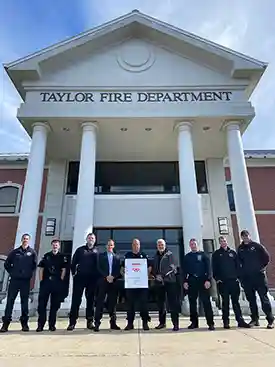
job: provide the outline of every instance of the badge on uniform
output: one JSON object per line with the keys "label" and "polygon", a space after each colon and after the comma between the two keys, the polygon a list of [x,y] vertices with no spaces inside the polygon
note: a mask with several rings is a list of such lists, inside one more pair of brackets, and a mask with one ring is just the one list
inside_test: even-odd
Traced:
{"label": "badge on uniform", "polygon": [[25,253],[28,255],[26,256],[31,256],[33,254],[30,252]]}
{"label": "badge on uniform", "polygon": [[233,257],[233,254],[231,253],[228,255],[231,257]]}
{"label": "badge on uniform", "polygon": [[202,255],[198,255],[197,257],[198,261],[201,261],[202,259]]}
{"label": "badge on uniform", "polygon": [[254,245],[253,247],[252,245],[251,250],[254,251],[255,249]]}

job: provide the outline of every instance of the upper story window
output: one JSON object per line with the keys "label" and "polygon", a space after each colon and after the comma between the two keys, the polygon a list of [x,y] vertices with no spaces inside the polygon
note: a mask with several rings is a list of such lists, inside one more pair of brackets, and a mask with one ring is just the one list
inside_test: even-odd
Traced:
{"label": "upper story window", "polygon": [[6,183],[8,184],[0,184],[0,214],[1,214],[5,213],[10,214],[18,212],[19,206],[19,194],[21,186],[16,184],[10,184]]}
{"label": "upper story window", "polygon": [[[178,162],[96,162],[95,187],[95,193],[100,194],[138,194],[179,193],[180,189],[178,166]],[[78,182],[79,162],[70,162],[69,166],[67,182],[67,194],[76,194]],[[195,164],[197,184],[198,193],[202,194],[208,192],[205,166],[205,161],[196,161]]]}
{"label": "upper story window", "polygon": [[4,265],[6,258],[6,256],[4,255],[0,255],[0,292],[5,292],[7,289],[9,275],[8,274],[5,270]]}
{"label": "upper story window", "polygon": [[234,198],[233,187],[231,183],[228,183],[226,184],[227,188],[227,192],[229,204],[230,210],[231,212],[235,212],[236,211]]}

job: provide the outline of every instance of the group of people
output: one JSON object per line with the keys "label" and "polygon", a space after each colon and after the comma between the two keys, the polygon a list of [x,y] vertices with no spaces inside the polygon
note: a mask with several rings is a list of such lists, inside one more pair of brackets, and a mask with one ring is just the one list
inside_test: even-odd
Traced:
{"label": "group of people", "polygon": [[[115,251],[115,242],[109,239],[104,253],[99,253],[96,243],[96,237],[93,233],[87,234],[86,243],[75,251],[70,266],[73,279],[72,299],[67,330],[71,332],[75,328],[84,291],[86,299],[86,314],[87,328],[97,333],[100,329],[106,298],[111,330],[120,330],[116,318],[116,310],[118,295],[117,281],[125,276],[125,259],[147,259],[148,278],[152,279],[156,292],[156,298],[159,315],[159,323],[154,329],[162,329],[166,327],[166,315],[169,310],[174,331],[179,331],[179,317],[181,310],[181,293],[177,283],[180,278],[184,293],[188,296],[190,308],[190,324],[187,329],[195,329],[199,327],[198,298],[202,304],[209,330],[215,329],[210,293],[214,277],[222,302],[222,314],[224,329],[230,329],[229,306],[231,300],[238,327],[247,328],[259,325],[259,314],[256,297],[257,292],[268,323],[267,329],[274,329],[274,319],[268,293],[266,269],[270,259],[267,251],[261,244],[253,242],[248,231],[244,230],[241,233],[242,242],[236,251],[230,248],[225,237],[221,236],[219,240],[220,248],[215,251],[210,262],[209,256],[199,249],[196,239],[190,239],[190,252],[185,255],[181,274],[178,274],[175,258],[163,239],[158,239],[155,256],[151,261],[145,252],[142,252],[139,239],[133,239],[131,251],[126,253],[123,262]],[[28,304],[31,280],[37,266],[37,257],[35,252],[29,245],[30,235],[25,233],[22,237],[21,246],[11,251],[5,262],[5,268],[10,276],[6,307],[0,332],[7,332],[11,321],[14,303],[19,291],[21,299],[21,319],[22,331],[29,331],[28,321],[29,315]],[[37,332],[42,332],[47,321],[47,305],[50,297],[50,309],[48,319],[49,331],[55,331],[57,313],[61,305],[62,288],[68,266],[68,260],[60,251],[60,240],[52,240],[52,251],[46,253],[38,264],[40,285],[39,290]],[[132,288],[126,290],[127,318],[126,330],[134,329],[135,313],[140,312],[143,330],[149,330],[150,316],[148,310],[148,288]],[[240,293],[240,283],[243,288],[251,309],[251,320],[248,324],[243,317],[239,301]]]}

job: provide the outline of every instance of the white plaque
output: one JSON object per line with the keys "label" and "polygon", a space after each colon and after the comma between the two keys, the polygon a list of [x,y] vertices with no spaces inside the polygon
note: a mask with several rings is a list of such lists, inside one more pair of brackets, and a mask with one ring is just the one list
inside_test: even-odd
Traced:
{"label": "white plaque", "polygon": [[125,259],[125,288],[128,289],[148,288],[148,274],[147,259],[141,259],[137,258],[139,259]]}

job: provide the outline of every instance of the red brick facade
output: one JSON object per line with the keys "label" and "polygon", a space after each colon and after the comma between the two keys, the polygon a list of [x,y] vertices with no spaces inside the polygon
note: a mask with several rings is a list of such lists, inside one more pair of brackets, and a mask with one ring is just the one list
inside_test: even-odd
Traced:
{"label": "red brick facade", "polygon": [[[15,240],[18,221],[18,212],[17,214],[7,215],[1,214],[0,219],[0,229],[1,237],[0,250],[0,254],[7,254],[13,248]],[[8,182],[18,184],[23,186],[20,199],[20,206],[21,204],[22,196],[24,188],[25,177],[26,173],[26,169],[22,168],[18,169],[8,168],[0,168],[0,184],[6,183]],[[40,203],[40,213],[43,214],[46,193],[47,179],[47,171],[45,168],[42,187],[42,191]],[[40,215],[38,219],[37,227],[37,231],[35,244],[38,251],[40,239],[42,227],[42,215]]]}
{"label": "red brick facade", "polygon": [[[269,166],[271,167],[247,167],[254,206],[256,213],[256,217],[261,241],[267,248],[271,256],[271,262],[267,271],[268,272],[269,284],[271,287],[275,288],[275,167]],[[232,214],[231,219],[232,217],[233,232],[236,245],[239,243],[239,231],[237,223],[236,215]],[[225,171],[226,180],[230,182],[230,171],[227,167]],[[266,211],[274,211],[274,214],[267,214]]]}

